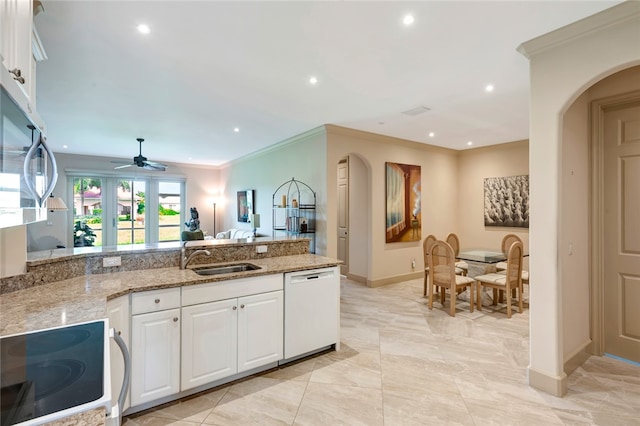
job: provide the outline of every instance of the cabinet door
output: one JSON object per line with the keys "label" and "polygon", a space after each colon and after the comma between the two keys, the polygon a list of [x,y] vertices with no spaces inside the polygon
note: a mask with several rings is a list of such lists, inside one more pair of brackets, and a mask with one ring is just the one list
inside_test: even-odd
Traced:
{"label": "cabinet door", "polygon": [[3,0],[0,4],[0,54],[3,64],[7,70],[20,70],[21,75],[24,79],[25,83],[17,83],[22,89],[27,98],[33,100],[29,89],[33,86],[31,73],[32,67],[32,27],[33,23],[32,10],[32,0]]}
{"label": "cabinet door", "polygon": [[283,349],[283,291],[277,291],[238,298],[238,372],[246,371],[282,359]]}
{"label": "cabinet door", "polygon": [[182,308],[182,335],[181,390],[186,390],[198,386],[235,374],[237,370],[237,299],[233,299],[190,306]]}
{"label": "cabinet door", "polygon": [[179,392],[180,362],[180,308],[163,311],[132,316],[132,342],[131,346],[132,366],[131,399],[131,405],[134,406]]}
{"label": "cabinet door", "polygon": [[[110,327],[116,331],[124,341],[127,347],[130,348],[130,318],[129,295],[125,295],[107,302],[107,312]],[[118,400],[124,378],[124,359],[120,349],[112,338],[110,344],[111,374],[112,405],[116,403]],[[129,402],[130,396],[128,393],[124,406],[120,408],[120,413],[129,407]]]}

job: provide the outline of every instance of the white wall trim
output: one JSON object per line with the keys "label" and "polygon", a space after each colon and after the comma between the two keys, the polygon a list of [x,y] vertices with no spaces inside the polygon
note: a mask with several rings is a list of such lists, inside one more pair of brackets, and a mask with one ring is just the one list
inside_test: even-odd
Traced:
{"label": "white wall trim", "polygon": [[554,49],[575,39],[583,37],[593,33],[598,32],[632,19],[640,15],[640,1],[626,1],[601,12],[570,24],[525,42],[518,46],[517,51],[529,59],[545,51]]}
{"label": "white wall trim", "polygon": [[551,376],[536,370],[529,366],[528,369],[528,374],[529,384],[535,388],[541,390],[554,396],[561,397],[567,393],[568,388],[567,375],[564,373],[558,376]]}
{"label": "white wall trim", "polygon": [[230,161],[218,167],[223,168],[227,168],[252,159],[263,156],[274,151],[282,149],[287,146],[293,144],[300,142],[308,138],[314,137],[320,134],[326,133],[325,125],[322,125],[282,141],[253,152],[242,157]]}

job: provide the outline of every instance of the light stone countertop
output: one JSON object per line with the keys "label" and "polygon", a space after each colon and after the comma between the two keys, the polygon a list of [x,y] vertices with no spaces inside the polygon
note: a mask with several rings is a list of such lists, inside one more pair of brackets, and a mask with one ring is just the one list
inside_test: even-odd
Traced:
{"label": "light stone countertop", "polygon": [[[55,282],[0,295],[0,336],[26,332],[106,318],[106,301],[128,293],[242,278],[335,266],[341,264],[339,260],[311,254],[284,256],[259,259],[252,259],[248,262],[262,268],[257,270],[209,276],[201,276],[189,269],[181,270],[177,267],[88,275]],[[243,263],[247,262],[229,262],[224,264]]]}

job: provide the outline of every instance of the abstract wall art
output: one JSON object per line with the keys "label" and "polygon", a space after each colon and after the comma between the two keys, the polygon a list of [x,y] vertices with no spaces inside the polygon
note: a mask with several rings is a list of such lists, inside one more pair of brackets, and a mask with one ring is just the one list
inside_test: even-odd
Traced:
{"label": "abstract wall art", "polygon": [[529,228],[529,175],[521,175],[519,176],[484,178],[484,226],[515,227]]}
{"label": "abstract wall art", "polygon": [[420,241],[422,220],[421,213],[421,167],[417,165],[411,165],[389,162],[385,163],[386,171],[385,175],[386,181],[386,243],[398,242]]}

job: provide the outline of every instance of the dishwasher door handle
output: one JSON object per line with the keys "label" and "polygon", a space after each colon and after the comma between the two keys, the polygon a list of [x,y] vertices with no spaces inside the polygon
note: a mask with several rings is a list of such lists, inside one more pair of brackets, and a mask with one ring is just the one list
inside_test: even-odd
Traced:
{"label": "dishwasher door handle", "polygon": [[293,284],[305,282],[312,280],[324,279],[333,277],[333,272],[323,272],[319,273],[314,273],[303,275],[295,275],[291,276],[291,283]]}

